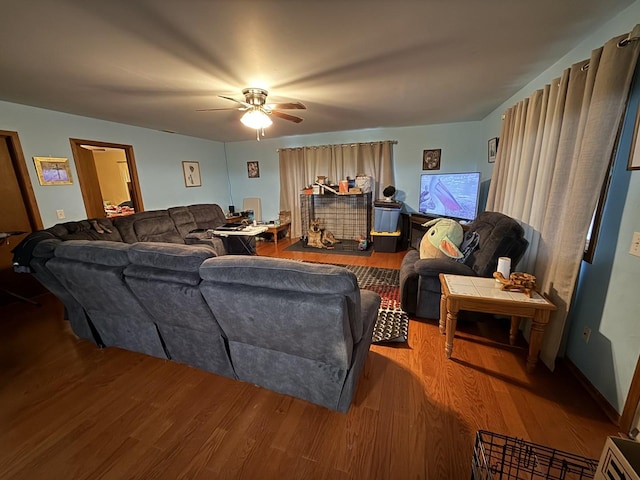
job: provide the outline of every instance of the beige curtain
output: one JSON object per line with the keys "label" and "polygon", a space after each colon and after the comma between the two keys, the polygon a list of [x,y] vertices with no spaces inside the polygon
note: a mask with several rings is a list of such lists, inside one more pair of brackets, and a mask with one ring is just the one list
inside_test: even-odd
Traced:
{"label": "beige curtain", "polygon": [[304,187],[313,183],[321,175],[326,176],[333,182],[362,174],[373,177],[373,198],[382,198],[382,190],[389,185],[394,185],[393,148],[394,141],[384,141],[382,142],[319,146],[279,149],[280,189],[280,209],[284,211],[291,211],[292,219],[292,237],[301,237],[301,228],[300,195]]}
{"label": "beige curtain", "polygon": [[574,65],[551,83],[508,110],[505,114],[498,151],[487,203],[487,210],[500,211],[521,221],[530,244],[526,255],[518,266],[518,270],[532,272],[537,278],[538,285],[558,307],[547,328],[541,354],[542,361],[552,370],[563,339],[563,332],[583,253],[587,233],[617,137],[638,55],[639,45],[637,41],[625,43],[626,35],[611,40],[602,48],[593,51],[590,59]]}

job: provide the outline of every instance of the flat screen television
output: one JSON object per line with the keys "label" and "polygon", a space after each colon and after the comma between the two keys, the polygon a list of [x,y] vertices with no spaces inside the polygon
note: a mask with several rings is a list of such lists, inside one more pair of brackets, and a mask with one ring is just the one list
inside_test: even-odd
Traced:
{"label": "flat screen television", "polygon": [[426,215],[451,218],[458,220],[471,221],[475,219],[477,213],[480,178],[480,172],[464,173],[422,174],[420,184],[419,212]]}

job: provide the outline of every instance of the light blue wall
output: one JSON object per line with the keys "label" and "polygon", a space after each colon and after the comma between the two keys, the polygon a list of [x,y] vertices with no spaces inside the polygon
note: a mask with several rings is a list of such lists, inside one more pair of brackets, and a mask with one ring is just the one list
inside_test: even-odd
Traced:
{"label": "light blue wall", "polygon": [[[626,169],[632,140],[640,92],[640,67],[636,72],[635,86],[630,101],[614,166],[610,187],[595,256],[592,264],[583,262],[578,286],[569,317],[571,328],[567,343],[567,355],[609,402],[621,413],[640,348],[640,322],[638,318],[638,288],[634,281],[640,280],[640,258],[628,254],[633,231],[640,231],[640,171],[632,172]],[[583,341],[582,333],[585,326],[592,330],[588,344]]]}
{"label": "light blue wall", "polygon": [[[453,172],[481,171],[484,179],[489,179],[492,165],[487,162],[487,141],[481,134],[479,122],[462,123],[399,128],[385,128],[338,132],[273,139],[266,137],[259,142],[255,141],[237,142],[226,144],[233,198],[236,205],[241,205],[243,197],[259,196],[262,200],[263,219],[276,218],[279,211],[279,187],[278,148],[390,140],[397,140],[394,150],[397,199],[403,201],[408,211],[417,211],[419,192],[419,177],[422,172],[422,153],[424,149],[442,149],[440,173]],[[246,161],[260,161],[260,179],[248,179]],[[335,181],[341,179],[329,179]]]}
{"label": "light blue wall", "polygon": [[[56,216],[56,210],[63,209],[67,220],[76,220],[87,218],[70,146],[69,138],[127,144],[133,146],[145,210],[150,210],[196,203],[213,203],[226,204],[228,196],[228,186],[223,143],[204,140],[161,132],[5,102],[0,102],[0,130],[18,131],[18,133],[45,228],[59,222]],[[58,186],[39,186],[32,158],[34,156],[69,157],[74,181],[72,185]],[[199,161],[203,187],[185,188],[181,161]]]}
{"label": "light blue wall", "polygon": [[[627,126],[626,137],[622,139],[605,220],[604,231],[599,241],[594,265],[583,263],[574,301],[573,310],[568,320],[567,356],[617,411],[622,412],[640,350],[640,322],[637,317],[640,304],[637,282],[640,278],[640,258],[628,254],[633,232],[640,231],[640,171],[626,172],[631,124]],[[576,62],[589,58],[592,50],[598,48],[615,36],[627,33],[640,21],[640,1],[636,1],[633,5],[595,31],[566,55],[492,113],[483,121],[482,129],[486,137],[499,135],[502,115],[505,110],[560,75],[561,71]],[[592,333],[588,345],[582,339],[583,326],[590,326]],[[638,92],[630,103],[630,114],[634,120],[638,102]]]}

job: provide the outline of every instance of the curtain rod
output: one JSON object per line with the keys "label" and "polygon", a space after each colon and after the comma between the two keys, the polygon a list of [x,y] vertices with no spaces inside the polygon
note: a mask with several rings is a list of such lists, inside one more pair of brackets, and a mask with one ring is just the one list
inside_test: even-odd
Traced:
{"label": "curtain rod", "polygon": [[[640,24],[636,24],[632,30],[624,39],[619,41],[617,45],[618,48],[623,48],[634,42],[640,40]],[[589,61],[581,67],[581,71],[587,71],[589,68]]]}
{"label": "curtain rod", "polygon": [[626,47],[629,43],[634,42],[640,40],[640,24],[636,24],[632,31],[628,34],[627,38],[622,40],[618,43],[618,47]]}
{"label": "curtain rod", "polygon": [[295,150],[307,148],[316,149],[322,148],[343,147],[354,147],[362,145],[371,145],[385,143],[398,144],[398,140],[384,140],[386,141],[369,142],[365,142],[345,144],[334,144],[315,146],[306,146],[294,147],[280,148],[276,149],[276,153],[284,150]]}

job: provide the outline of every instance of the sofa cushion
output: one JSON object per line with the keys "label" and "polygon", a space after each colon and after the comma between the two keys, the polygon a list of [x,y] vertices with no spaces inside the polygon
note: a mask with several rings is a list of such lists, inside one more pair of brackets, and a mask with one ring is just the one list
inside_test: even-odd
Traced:
{"label": "sofa cushion", "polygon": [[184,241],[178,232],[172,219],[168,217],[161,217],[145,219],[140,219],[134,223],[134,229],[139,242],[160,242],[184,244]]}
{"label": "sofa cushion", "polygon": [[327,296],[340,296],[350,299],[346,306],[354,343],[360,341],[363,334],[363,325],[360,310],[360,293],[356,276],[348,270],[342,267],[323,264],[315,264],[268,257],[242,256],[229,255],[205,260],[200,268],[200,275],[203,279],[232,288],[237,285],[247,291],[260,288],[269,288],[274,302],[285,295],[293,295],[300,298],[302,294],[308,294],[318,298],[323,295]]}
{"label": "sofa cushion", "polygon": [[200,278],[198,270],[203,259],[216,255],[209,247],[158,243],[138,243],[132,244],[129,257],[133,263],[124,270],[125,281],[135,296],[155,320],[171,359],[229,377],[236,378],[228,354],[225,336],[199,291]]}
{"label": "sofa cushion", "polygon": [[192,214],[188,208],[184,206],[172,207],[167,210],[169,215],[174,222],[175,226],[182,238],[185,238],[191,232],[199,228]]}
{"label": "sofa cushion", "polygon": [[62,240],[98,240],[123,241],[119,232],[114,226],[110,219],[101,218],[99,219],[92,219],[77,221],[67,222],[55,225],[46,230]]}
{"label": "sofa cushion", "polygon": [[139,242],[132,245],[128,252],[131,263],[142,266],[146,266],[165,269],[175,271],[194,272],[198,272],[199,268],[203,261],[216,255],[212,248],[206,246],[173,244],[171,243],[141,243]]}
{"label": "sofa cushion", "polygon": [[[151,211],[147,211],[136,213],[135,214],[121,217],[117,217],[113,219],[113,224],[119,232],[124,242],[129,243],[135,243],[139,241],[138,234],[135,227],[138,222],[149,219],[154,218],[154,219],[164,217],[168,219],[169,217],[166,210],[153,210]],[[175,225],[173,225],[173,229],[175,230]]]}
{"label": "sofa cushion", "polygon": [[216,204],[195,204],[187,207],[193,216],[198,229],[214,229],[226,222],[226,218],[220,206]]}
{"label": "sofa cushion", "polygon": [[62,242],[55,251],[55,256],[46,263],[47,267],[82,306],[104,345],[118,347],[163,358],[167,358],[157,327],[148,313],[140,304],[125,282],[123,272],[129,262],[127,252],[131,245],[120,242],[78,240]]}
{"label": "sofa cushion", "polygon": [[125,266],[129,264],[128,252],[130,245],[121,242],[101,241],[79,240],[70,240],[59,244],[55,250],[55,257],[108,266]]}

